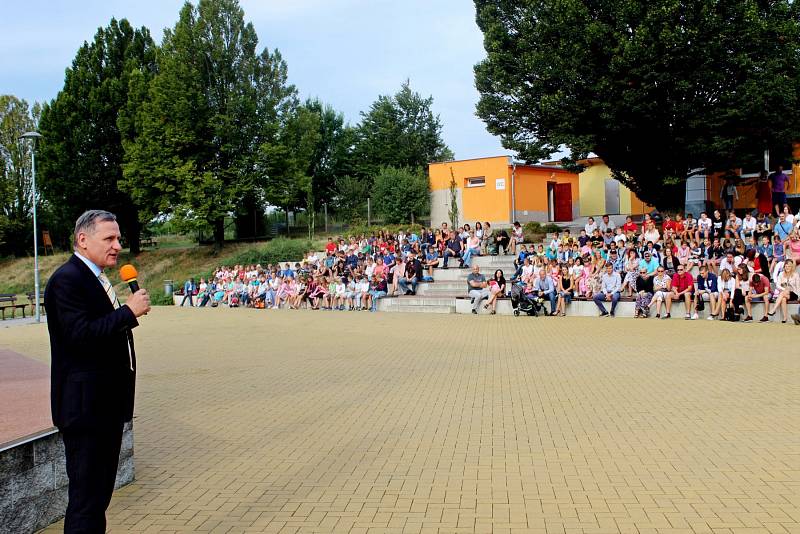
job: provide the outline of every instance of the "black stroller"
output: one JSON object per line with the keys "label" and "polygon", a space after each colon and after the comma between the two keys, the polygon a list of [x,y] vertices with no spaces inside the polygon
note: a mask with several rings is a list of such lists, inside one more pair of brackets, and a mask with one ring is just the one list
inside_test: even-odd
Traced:
{"label": "black stroller", "polygon": [[524,293],[524,287],[516,284],[511,287],[511,300],[514,316],[519,316],[521,313],[530,316],[538,317],[539,313],[543,311],[543,299],[537,296]]}

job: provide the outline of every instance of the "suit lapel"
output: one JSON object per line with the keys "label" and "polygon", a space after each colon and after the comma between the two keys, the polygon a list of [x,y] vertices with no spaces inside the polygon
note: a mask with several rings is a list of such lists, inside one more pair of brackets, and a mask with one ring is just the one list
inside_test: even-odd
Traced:
{"label": "suit lapel", "polygon": [[83,281],[84,287],[89,291],[92,296],[91,302],[92,306],[100,306],[105,311],[114,311],[114,308],[100,281],[90,268],[79,258],[74,253],[70,260],[76,267],[81,274]]}

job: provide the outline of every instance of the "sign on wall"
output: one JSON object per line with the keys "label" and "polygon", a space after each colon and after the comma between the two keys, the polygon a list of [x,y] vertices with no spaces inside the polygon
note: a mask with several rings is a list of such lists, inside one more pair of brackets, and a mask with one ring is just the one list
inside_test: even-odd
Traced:
{"label": "sign on wall", "polygon": [[506,186],[506,180],[503,178],[498,178],[500,179],[496,179],[496,190],[505,190]]}

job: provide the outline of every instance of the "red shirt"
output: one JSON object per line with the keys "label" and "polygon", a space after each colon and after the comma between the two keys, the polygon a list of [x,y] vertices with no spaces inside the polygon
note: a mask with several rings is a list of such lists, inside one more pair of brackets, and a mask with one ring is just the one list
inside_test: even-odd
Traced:
{"label": "red shirt", "polygon": [[682,274],[678,273],[675,273],[672,278],[672,289],[676,290],[677,292],[681,292],[685,290],[694,286],[694,280],[692,275],[688,272],[683,272]]}
{"label": "red shirt", "polygon": [[765,292],[769,287],[769,283],[765,276],[757,273],[752,276],[751,282],[751,289],[753,293],[757,294],[761,294]]}
{"label": "red shirt", "polygon": [[675,231],[676,229],[676,225],[675,221],[669,220],[671,221],[665,221],[663,224],[663,229],[664,231],[669,230]]}
{"label": "red shirt", "polygon": [[675,221],[673,230],[677,233],[680,233],[684,231],[684,226],[683,222],[676,222]]}
{"label": "red shirt", "polygon": [[623,226],[623,231],[626,233],[634,232],[633,233],[637,232],[638,228],[638,227],[634,222],[630,222],[630,223],[626,222]]}
{"label": "red shirt", "polygon": [[325,247],[326,252],[331,253],[335,252],[337,247],[336,248],[336,244],[333,242],[328,242]]}

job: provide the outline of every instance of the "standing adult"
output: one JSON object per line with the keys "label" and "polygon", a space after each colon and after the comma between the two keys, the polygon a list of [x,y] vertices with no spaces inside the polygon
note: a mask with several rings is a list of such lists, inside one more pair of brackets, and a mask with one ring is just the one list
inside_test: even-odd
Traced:
{"label": "standing adult", "polygon": [[186,281],[184,285],[184,295],[181,304],[182,308],[188,298],[190,307],[194,307],[193,298],[196,291],[196,286],[195,282],[193,278]]}
{"label": "standing adult", "polygon": [[760,173],[756,184],[757,188],[757,212],[759,213],[770,214],[773,210],[771,183],[767,170],[762,170]]}
{"label": "standing adult", "polygon": [[723,200],[726,211],[731,212],[734,208],[734,201],[739,199],[738,189],[737,188],[734,176],[728,175],[720,191],[720,198]]}
{"label": "standing adult", "polygon": [[772,202],[776,215],[780,214],[782,208],[787,201],[786,191],[786,187],[789,182],[789,178],[783,171],[783,166],[778,166],[775,173],[771,174],[769,178],[772,188]]}
{"label": "standing adult", "polygon": [[52,275],[44,292],[51,347],[51,404],[53,421],[62,433],[69,486],[64,531],[68,533],[103,533],[106,525],[105,513],[114,489],[124,422],[132,420],[136,362],[131,330],[138,325],[137,318],[150,311],[150,301],[146,290],[140,289],[121,305],[104,269],[115,266],[121,249],[119,228],[114,214],[101,210],[90,210],[79,216],[74,229],[74,255]]}

